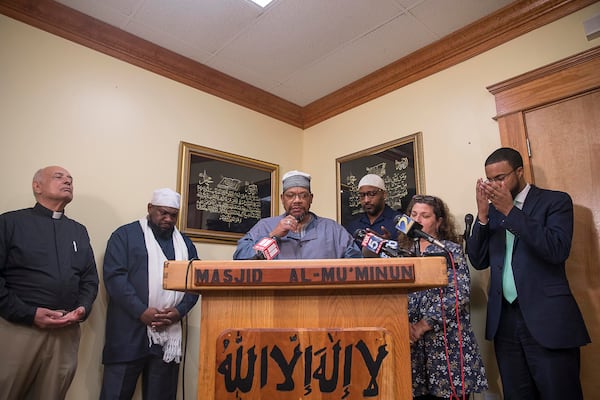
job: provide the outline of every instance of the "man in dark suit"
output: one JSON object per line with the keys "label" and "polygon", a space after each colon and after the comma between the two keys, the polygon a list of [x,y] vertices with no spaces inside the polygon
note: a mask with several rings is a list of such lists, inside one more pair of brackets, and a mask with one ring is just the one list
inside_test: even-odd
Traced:
{"label": "man in dark suit", "polygon": [[504,392],[505,399],[583,399],[579,377],[580,367],[580,346],[591,342],[581,314],[569,287],[565,270],[565,262],[569,255],[573,230],[573,203],[568,193],[541,189],[525,182],[522,157],[515,149],[501,148],[492,153],[485,162],[486,180],[477,180],[476,192],[478,211],[472,234],[468,240],[468,256],[475,269],[491,268],[487,316],[486,339],[493,340]]}
{"label": "man in dark suit", "polygon": [[105,343],[103,351],[104,372],[100,399],[132,399],[139,376],[142,376],[142,396],[143,400],[160,399],[176,399],[178,383],[179,364],[182,357],[182,335],[181,318],[188,313],[198,300],[198,295],[162,289],[163,265],[165,260],[189,260],[197,258],[197,252],[191,240],[177,230],[175,226],[180,210],[180,195],[169,188],[155,190],[147,207],[148,213],[146,217],[118,228],[111,236],[108,242],[103,265],[104,281],[109,299],[107,313]]}

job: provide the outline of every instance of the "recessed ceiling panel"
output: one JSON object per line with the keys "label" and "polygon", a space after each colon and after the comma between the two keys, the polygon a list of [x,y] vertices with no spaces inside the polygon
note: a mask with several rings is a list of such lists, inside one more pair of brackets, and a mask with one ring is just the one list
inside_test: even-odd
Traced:
{"label": "recessed ceiling panel", "polygon": [[495,11],[512,2],[508,0],[278,0],[263,9],[246,0],[58,0],[60,3],[250,84],[284,98],[299,105],[305,105],[355,81],[462,27]]}

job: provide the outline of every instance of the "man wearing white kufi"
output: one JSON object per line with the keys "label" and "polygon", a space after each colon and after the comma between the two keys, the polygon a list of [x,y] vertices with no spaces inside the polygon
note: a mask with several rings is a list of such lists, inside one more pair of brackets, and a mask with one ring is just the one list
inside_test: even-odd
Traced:
{"label": "man wearing white kufi", "polygon": [[346,228],[352,234],[359,229],[367,229],[372,231],[381,236],[387,237],[395,240],[399,232],[395,229],[395,217],[400,214],[387,204],[388,195],[384,181],[378,174],[367,174],[361,178],[359,182],[357,195],[363,211],[347,224]]}
{"label": "man wearing white kufi", "polygon": [[142,391],[144,399],[176,399],[178,382],[179,364],[182,354],[182,332],[180,320],[197,303],[198,295],[162,289],[163,265],[165,260],[187,260],[198,258],[196,250],[191,240],[175,228],[180,206],[180,194],[170,189],[164,188],[155,190],[147,207],[148,213],[147,217],[120,227],[111,236],[107,245],[103,267],[105,284],[109,299],[107,313],[105,343],[103,353],[104,374],[100,399],[132,399],[140,373],[142,377]]}

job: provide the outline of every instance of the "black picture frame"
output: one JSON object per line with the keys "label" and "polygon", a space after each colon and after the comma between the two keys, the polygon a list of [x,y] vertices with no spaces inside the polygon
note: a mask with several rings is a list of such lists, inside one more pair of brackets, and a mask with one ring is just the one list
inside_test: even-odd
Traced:
{"label": "black picture frame", "polygon": [[363,176],[370,173],[377,174],[383,178],[388,193],[387,204],[395,210],[404,211],[413,195],[425,192],[425,185],[423,163],[422,133],[420,132],[376,146],[336,159],[336,177],[338,193],[337,200],[337,221],[345,227],[362,211],[358,196],[358,183]]}
{"label": "black picture frame", "polygon": [[276,215],[278,211],[278,190],[279,166],[274,164],[185,142],[180,142],[178,187],[181,194],[181,206],[178,224],[179,230],[187,235],[194,241],[220,243],[234,243],[246,233],[260,219]]}

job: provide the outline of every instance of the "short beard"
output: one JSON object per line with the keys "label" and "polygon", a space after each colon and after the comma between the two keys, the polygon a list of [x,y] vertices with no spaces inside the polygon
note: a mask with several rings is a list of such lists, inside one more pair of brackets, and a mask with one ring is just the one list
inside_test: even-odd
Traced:
{"label": "short beard", "polygon": [[370,211],[366,210],[365,211],[368,215],[372,216],[376,216],[380,214],[384,208],[377,205],[375,207],[374,205]]}
{"label": "short beard", "polygon": [[148,220],[148,224],[152,230],[155,236],[160,238],[163,239],[167,239],[171,238],[174,231],[174,227],[173,227],[169,229],[163,229],[159,227],[159,226],[155,224],[149,219]]}

